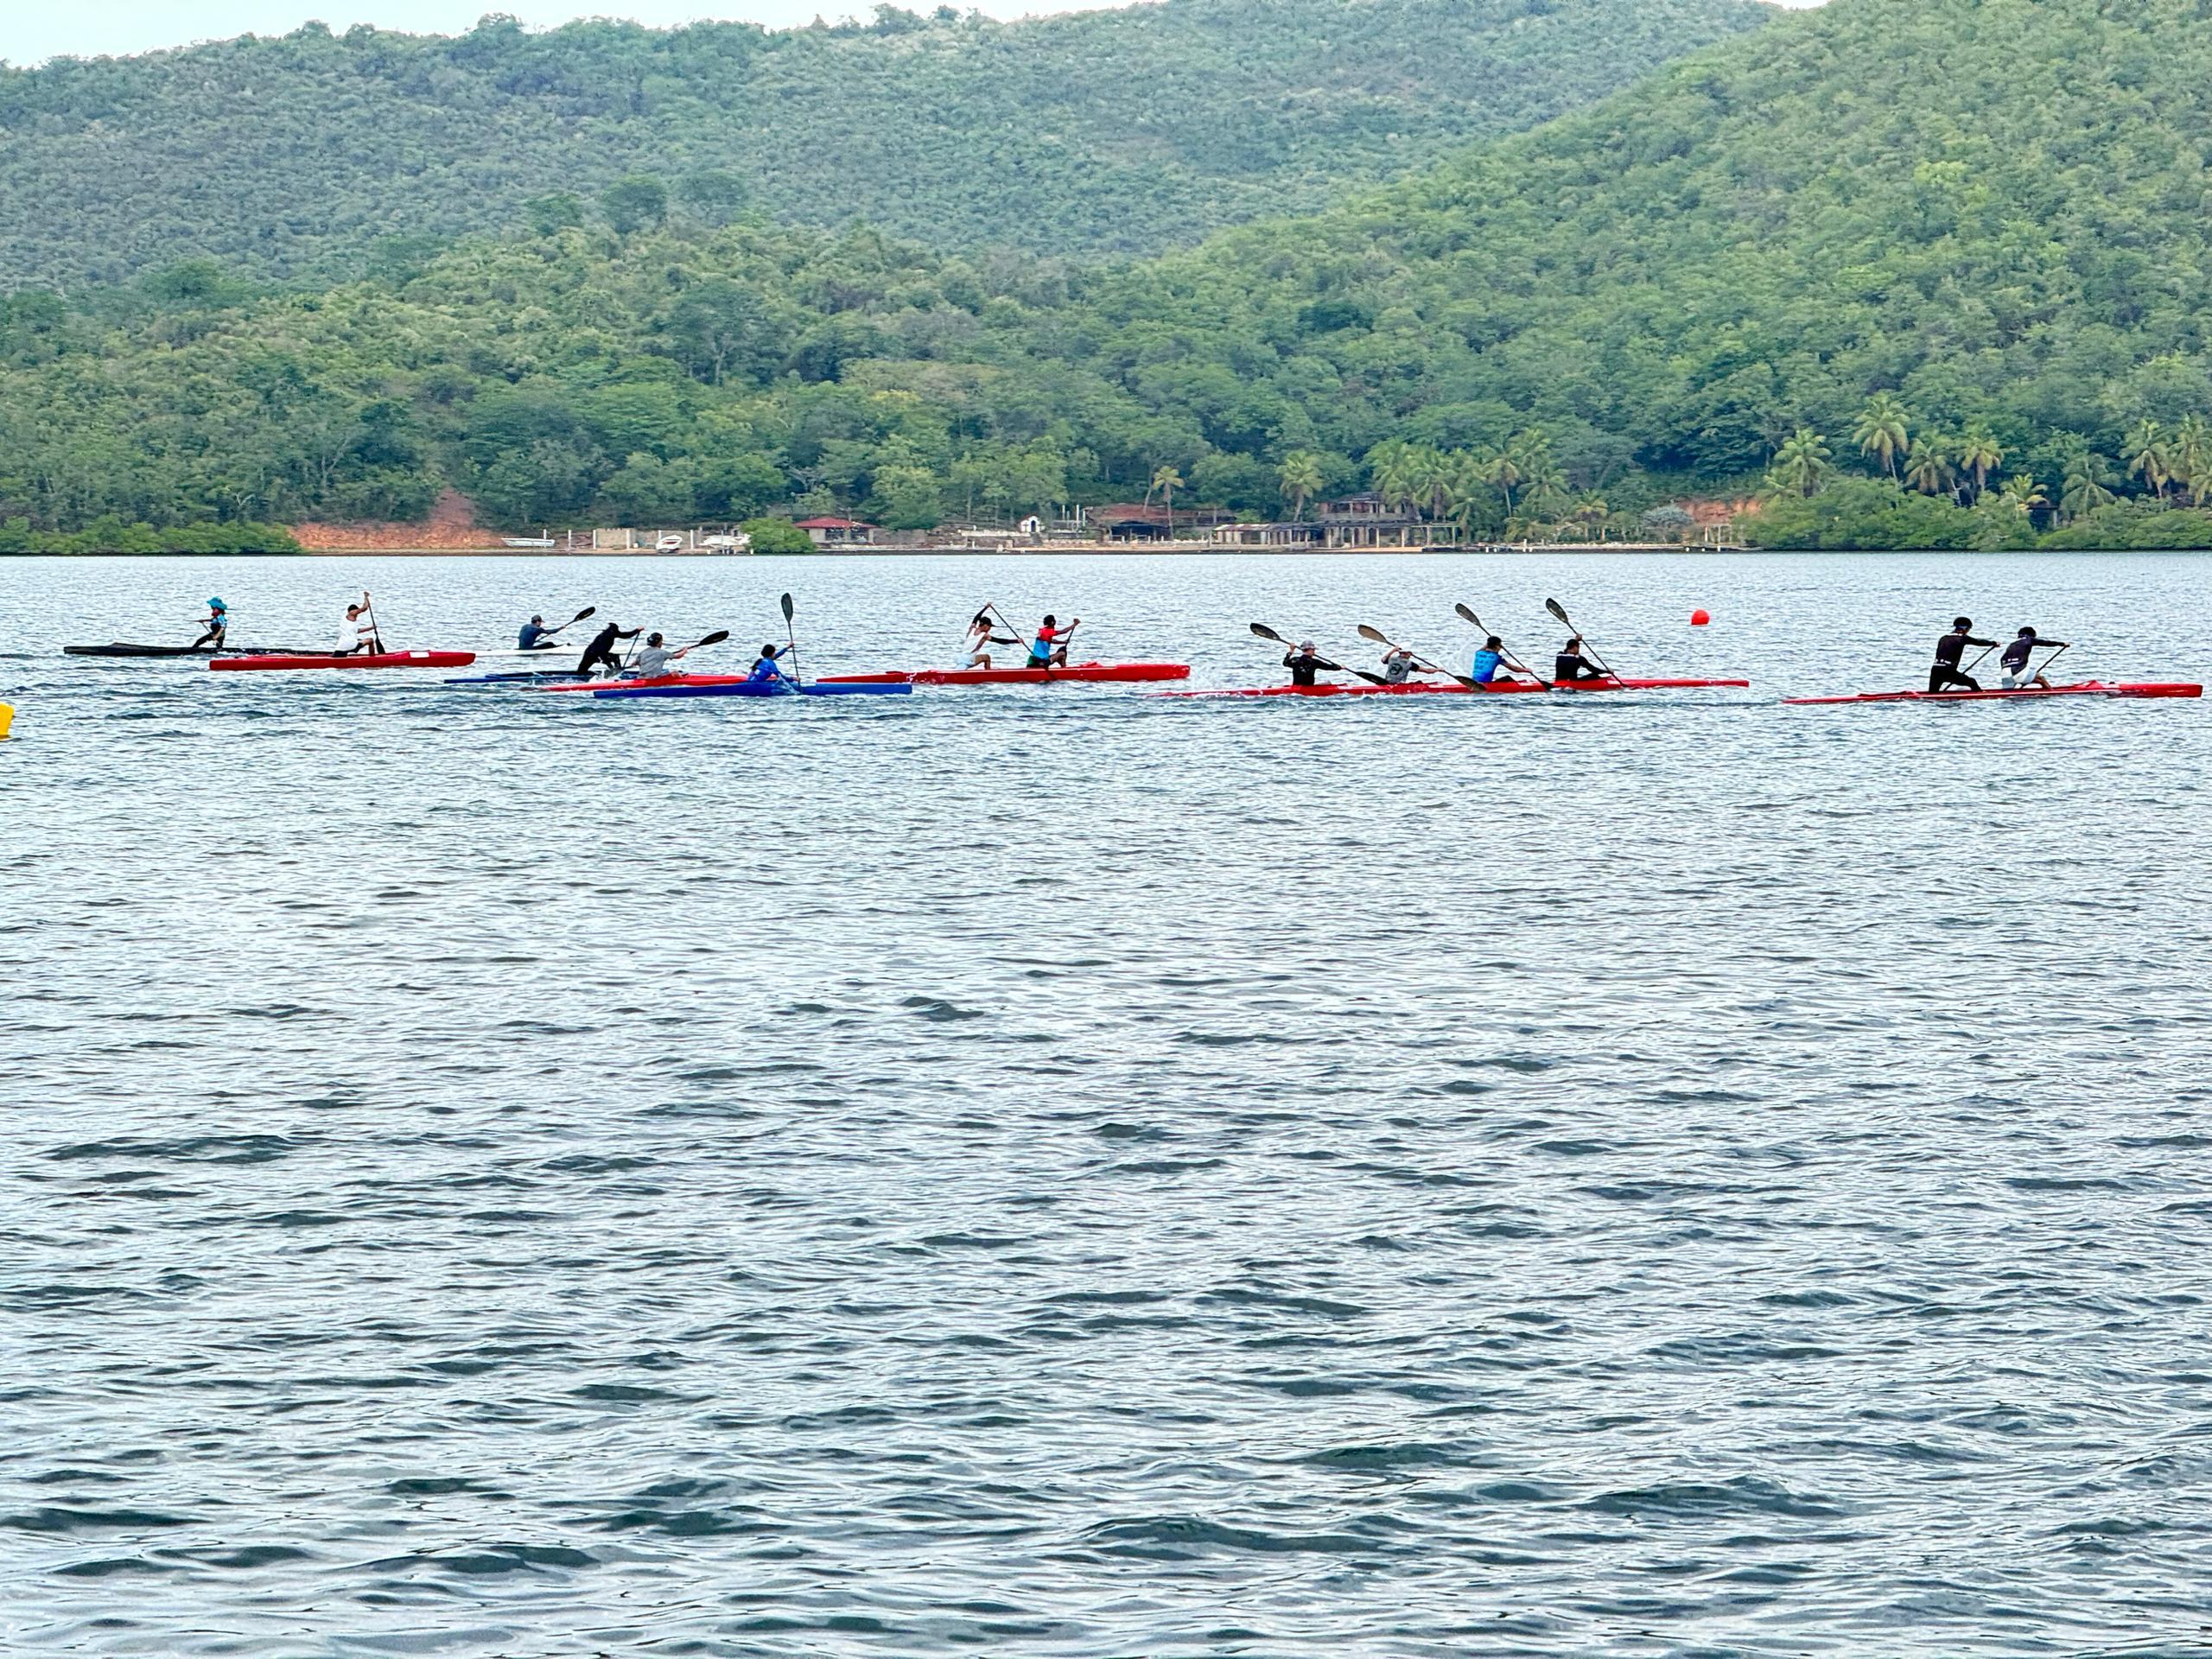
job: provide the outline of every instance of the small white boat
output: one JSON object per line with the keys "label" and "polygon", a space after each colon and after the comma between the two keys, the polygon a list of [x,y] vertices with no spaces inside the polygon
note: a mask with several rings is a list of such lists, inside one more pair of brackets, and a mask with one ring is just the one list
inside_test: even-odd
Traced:
{"label": "small white boat", "polygon": [[711,552],[728,555],[749,554],[753,549],[749,535],[738,533],[731,535],[716,535],[704,537],[701,544]]}
{"label": "small white boat", "polygon": [[662,536],[654,544],[657,551],[664,554],[679,552],[684,550],[686,543],[683,536],[674,534]]}
{"label": "small white boat", "polygon": [[549,535],[535,537],[503,537],[503,544],[510,548],[520,550],[540,550],[551,549],[556,545],[556,539]]}

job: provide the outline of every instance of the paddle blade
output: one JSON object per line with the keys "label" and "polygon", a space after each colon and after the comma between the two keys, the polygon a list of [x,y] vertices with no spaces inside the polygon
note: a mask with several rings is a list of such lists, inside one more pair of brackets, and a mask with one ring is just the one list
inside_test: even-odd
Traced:
{"label": "paddle blade", "polygon": [[1547,598],[1545,607],[1548,613],[1562,624],[1572,629],[1573,626],[1567,612],[1556,599]]}
{"label": "paddle blade", "polygon": [[1455,612],[1462,620],[1479,629],[1483,627],[1478,617],[1465,603],[1459,603],[1454,606]]}
{"label": "paddle blade", "polygon": [[1391,643],[1382,632],[1370,626],[1363,624],[1358,626],[1357,631],[1361,637],[1370,641],[1388,645]]}
{"label": "paddle blade", "polygon": [[722,643],[731,637],[728,630],[721,630],[711,633],[699,640],[691,649],[697,649]]}
{"label": "paddle blade", "polygon": [[780,600],[781,609],[788,625],[793,620],[794,612],[794,604],[791,594],[786,592],[782,594]]}
{"label": "paddle blade", "polygon": [[1280,634],[1268,626],[1256,622],[1249,624],[1251,632],[1259,638],[1278,643],[1287,643]]}
{"label": "paddle blade", "polygon": [[587,620],[595,614],[596,606],[588,606],[575,614],[571,620],[571,625]]}

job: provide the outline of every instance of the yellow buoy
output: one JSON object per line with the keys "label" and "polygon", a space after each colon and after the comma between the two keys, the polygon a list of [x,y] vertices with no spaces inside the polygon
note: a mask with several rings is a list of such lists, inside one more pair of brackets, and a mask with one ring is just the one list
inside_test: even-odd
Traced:
{"label": "yellow buoy", "polygon": [[0,740],[5,740],[9,735],[15,710],[12,705],[0,702]]}

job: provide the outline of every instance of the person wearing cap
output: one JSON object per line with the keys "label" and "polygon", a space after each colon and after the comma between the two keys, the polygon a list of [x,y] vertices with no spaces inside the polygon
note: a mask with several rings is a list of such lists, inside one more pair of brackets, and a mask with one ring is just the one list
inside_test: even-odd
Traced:
{"label": "person wearing cap", "polygon": [[358,654],[377,654],[381,649],[367,591],[364,590],[360,601],[348,605],[331,655],[342,657]]}
{"label": "person wearing cap", "polygon": [[2050,688],[2050,683],[2042,671],[2028,672],[2033,652],[2040,648],[2067,649],[2066,642],[2041,639],[2033,626],[2022,626],[2014,639],[2007,645],[1999,659],[2002,671],[2001,683],[2005,689]]}
{"label": "person wearing cap", "polygon": [[1993,648],[1998,642],[1973,636],[1973,623],[1969,617],[1961,616],[1955,618],[1951,630],[1938,639],[1926,690],[1930,696],[1955,686],[1972,692],[1982,690],[1979,683],[1960,669],[1963,651],[1968,645]]}
{"label": "person wearing cap", "polygon": [[575,678],[588,681],[603,664],[609,677],[620,674],[622,666],[613,650],[619,641],[636,638],[642,629],[620,630],[618,623],[610,621],[594,637],[575,671]]}
{"label": "person wearing cap", "polygon": [[204,645],[212,645],[219,648],[224,642],[228,620],[226,603],[218,596],[208,599],[209,613],[202,623],[204,632],[193,644],[194,650]]}
{"label": "person wearing cap", "polygon": [[534,614],[520,630],[518,638],[518,648],[525,651],[551,648],[558,642],[553,638],[557,631],[545,626],[542,615]]}
{"label": "person wearing cap", "polygon": [[1402,684],[1407,683],[1414,671],[1414,663],[1413,653],[1401,646],[1393,646],[1382,655],[1382,683],[1388,684]]}
{"label": "person wearing cap", "polygon": [[1569,639],[1555,656],[1554,680],[1570,683],[1586,680],[1599,680],[1611,677],[1584,654],[1582,637],[1578,633]]}
{"label": "person wearing cap", "polygon": [[1283,665],[1290,671],[1292,685],[1301,687],[1313,687],[1317,683],[1318,671],[1336,666],[1317,657],[1315,643],[1306,639],[1284,656]]}
{"label": "person wearing cap", "polygon": [[990,609],[987,607],[972,619],[963,640],[960,656],[955,665],[957,671],[979,669],[988,671],[994,666],[990,646],[1018,645],[1022,643],[1018,638],[997,635]]}

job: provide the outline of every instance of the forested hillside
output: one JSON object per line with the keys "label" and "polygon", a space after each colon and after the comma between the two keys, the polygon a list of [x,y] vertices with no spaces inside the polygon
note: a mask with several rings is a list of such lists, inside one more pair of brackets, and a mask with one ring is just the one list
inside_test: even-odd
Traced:
{"label": "forested hillside", "polygon": [[[322,28],[125,60],[70,60],[0,75],[0,289],[105,281],[201,253],[255,276],[346,276],[419,251],[410,240],[559,224],[626,177],[651,179],[677,213],[713,226],[745,213],[835,228],[863,220],[940,245],[1009,245],[1060,254],[1160,250],[1256,216],[1322,208],[1357,185],[1399,175],[1472,137],[1522,129],[1620,88],[1658,62],[1761,23],[1767,10],[1747,0],[1167,0],[1160,3],[1006,24],[943,7],[929,16],[882,5],[874,23],[775,31],[731,22],[663,31],[595,21],[535,35],[496,17],[457,40]],[[647,188],[615,210],[624,219],[663,212]]]}
{"label": "forested hillside", "polygon": [[19,296],[0,317],[0,508],[35,523],[410,514],[451,482],[505,524],[736,518],[782,505],[840,505],[895,525],[1164,489],[1262,513],[1367,480],[1475,529],[1598,524],[1690,487],[1766,493],[1758,536],[1799,543],[2003,544],[2051,531],[2082,541],[2205,543],[2212,493],[2212,34],[2196,0],[1835,0],[1661,73],[1599,109],[1486,146],[1345,209],[1225,232],[1198,249],[1122,268],[1084,267],[762,226],[572,228],[530,243],[483,242],[321,296],[247,296],[213,267],[168,270],[124,301]]}

